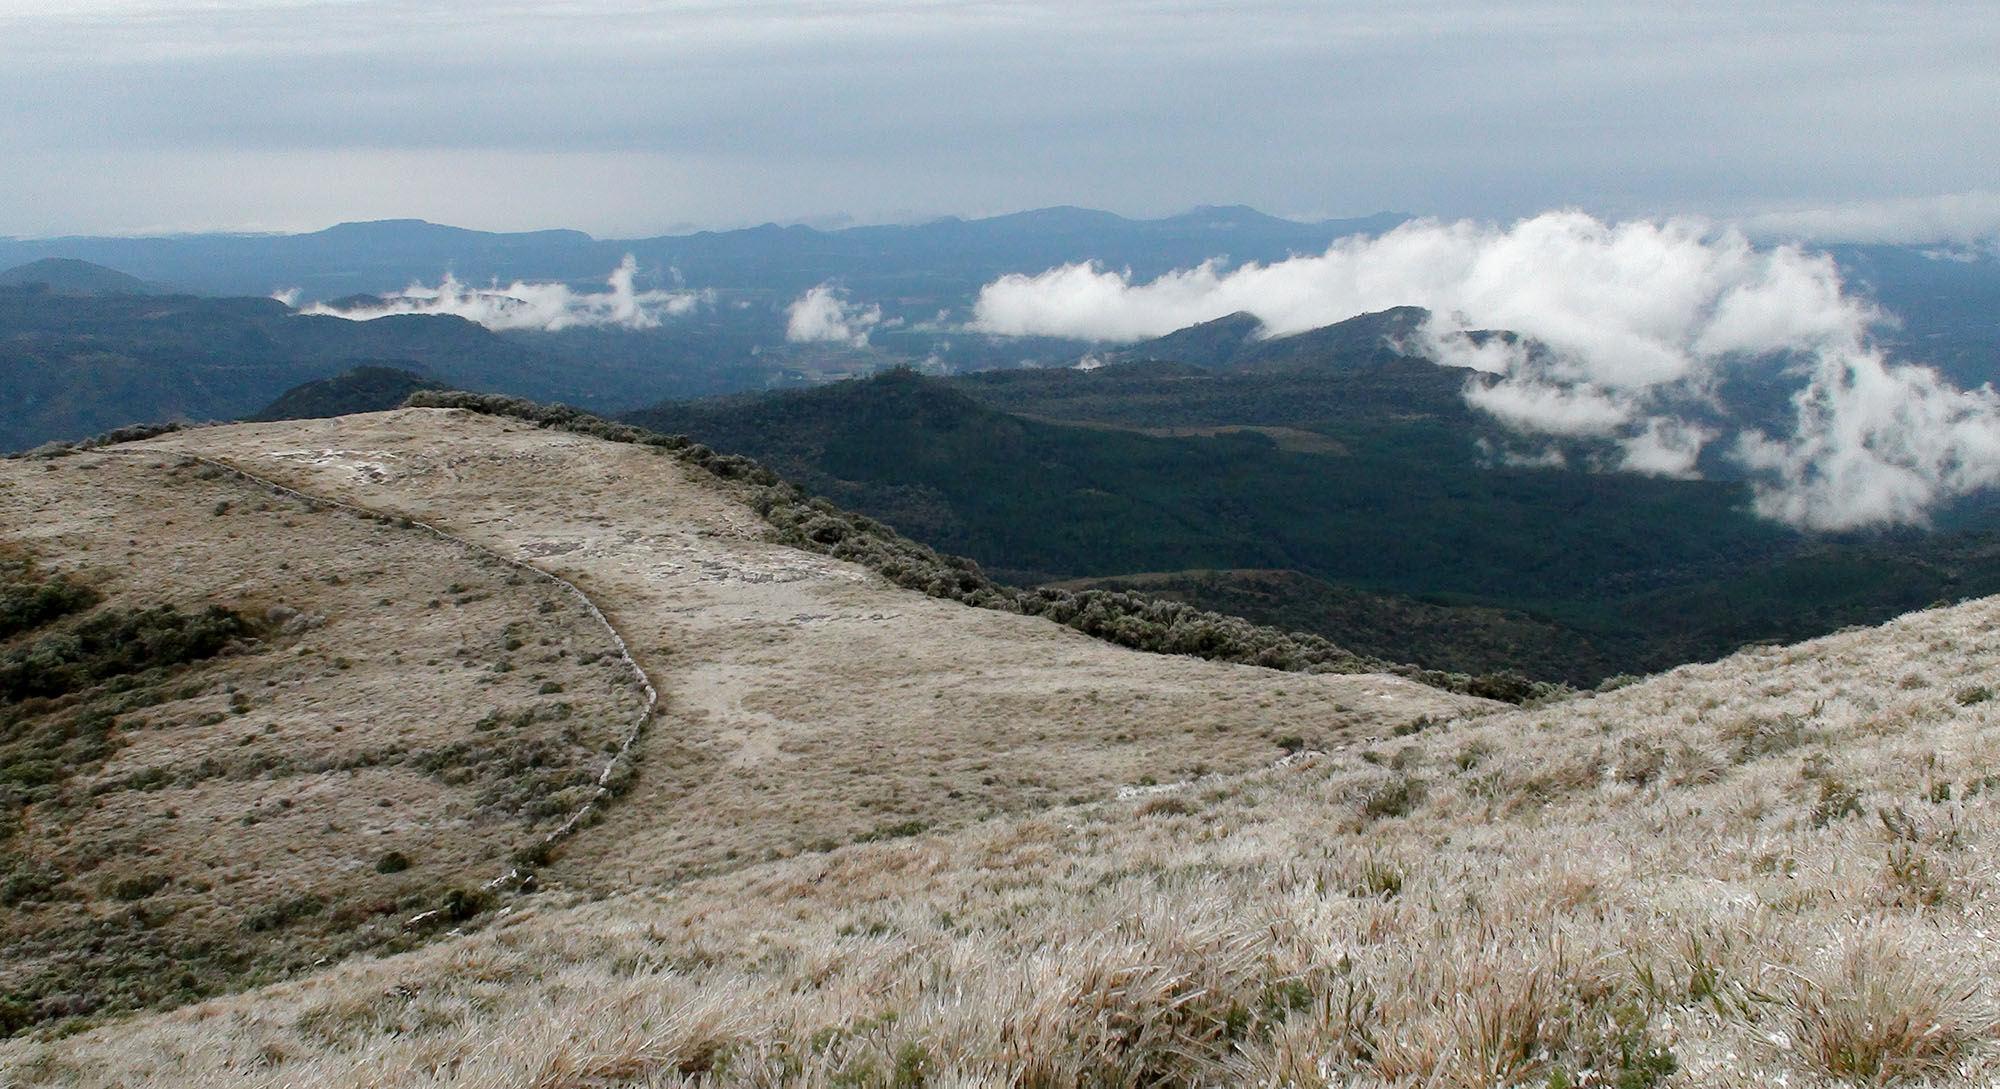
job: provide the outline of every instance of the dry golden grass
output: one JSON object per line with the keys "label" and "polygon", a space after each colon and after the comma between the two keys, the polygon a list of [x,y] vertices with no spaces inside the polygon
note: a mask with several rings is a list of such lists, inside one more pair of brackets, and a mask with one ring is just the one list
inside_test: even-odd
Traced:
{"label": "dry golden grass", "polygon": [[[778,763],[797,809],[731,792],[634,793],[577,843],[560,873],[607,891],[632,867],[640,879],[597,900],[564,891],[519,899],[474,934],[59,1040],[0,1043],[0,1064],[17,1084],[173,1086],[1025,1085],[1638,1086],[1986,1085],[1999,1078],[1994,842],[2000,833],[1999,601],[1915,614],[1884,627],[1681,669],[1608,694],[1396,731],[1380,719],[1322,734],[1328,751],[1270,766],[1247,749],[1221,774],[1174,788],[1033,810],[1034,798],[954,809],[943,790],[918,796],[952,814],[946,830],[795,855],[796,833],[742,832],[786,855],[648,889],[644,876],[703,869],[672,830],[743,822],[848,821],[854,811],[822,777],[837,747],[812,748],[805,708],[769,691],[823,668],[829,688],[866,708],[828,711],[842,729],[881,739],[881,774],[950,759],[1000,725],[1022,750],[1039,728],[1086,785],[1150,766],[1091,755],[1133,731],[1176,757],[1215,732],[1152,724],[1101,698],[1194,676],[1211,695],[1177,697],[1177,714],[1235,714],[1231,732],[1310,720],[1313,700],[1353,702],[1355,690],[1302,689],[1300,677],[1090,649],[1015,619],[938,605],[726,533],[677,539],[667,517],[728,519],[714,491],[674,493],[652,521],[630,524],[648,547],[620,548],[619,517],[600,535],[552,502],[509,531],[503,504],[451,507],[475,529],[581,537],[570,572],[592,590],[668,586],[652,599],[614,595],[622,618],[649,635],[670,708],[718,688],[732,699],[705,706],[736,738],[687,713],[662,720],[707,740],[709,772]],[[787,622],[847,593],[858,610],[902,613],[877,639],[824,636],[868,624]],[[583,469],[637,474],[608,451],[579,464],[541,464],[571,494]],[[905,659],[845,664],[840,654],[893,647],[892,631],[945,645],[904,647]],[[909,709],[953,690],[978,730]],[[712,584],[660,570],[679,542],[693,572],[735,565]],[[1061,687],[1100,689],[1099,705],[1058,702]],[[954,651],[985,656],[949,675],[936,658]],[[807,572],[791,582],[743,577],[753,571]],[[905,661],[918,685],[905,693],[892,680]]]}
{"label": "dry golden grass", "polygon": [[[1083,806],[761,866],[663,891],[523,912],[489,931],[391,960],[345,965],[314,979],[7,1056],[53,1084],[323,1085],[882,1084],[1718,1085],[1890,1083],[1984,1084],[1995,1075],[1992,839],[2000,822],[1989,780],[1995,728],[1988,704],[1959,705],[1948,686],[1993,682],[2000,657],[1981,647],[2000,610],[1983,602],[1792,650],[1761,651],[1566,705],[1481,719],[1183,790],[1185,813],[1148,798]],[[1897,843],[1922,851],[1951,894],[1926,906],[1900,899],[1889,861]],[[1743,737],[1790,713],[1804,720],[1792,747],[1743,756]],[[1370,801],[1399,779],[1425,785],[1404,814],[1370,816]],[[1821,819],[1821,781],[1839,776],[1866,812]],[[1937,679],[1922,689],[1871,688],[1914,669]]]}

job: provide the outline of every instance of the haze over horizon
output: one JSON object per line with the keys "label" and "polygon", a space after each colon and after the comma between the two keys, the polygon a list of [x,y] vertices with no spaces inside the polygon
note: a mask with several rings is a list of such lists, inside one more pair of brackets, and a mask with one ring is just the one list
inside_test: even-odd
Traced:
{"label": "haze over horizon", "polygon": [[1045,3],[727,2],[442,5],[371,0],[87,0],[62,6],[0,0],[0,85],[14,107],[0,114],[0,136],[14,152],[0,168],[0,235],[125,234],[228,229],[307,231],[344,221],[413,217],[494,231],[570,227],[608,238],[767,222],[897,222],[1070,204],[1153,218],[1204,204],[1239,204],[1309,220],[1396,209],[1448,219],[1513,220],[1564,207],[1615,220],[1696,214],[1781,232],[1874,241],[1963,240],[1995,234],[2000,208],[1988,164],[2000,160],[2000,84],[1990,74],[2000,15],[1982,3],[1834,4],[1805,9],[1558,3],[1319,4],[1266,0],[1214,10],[1168,0]]}

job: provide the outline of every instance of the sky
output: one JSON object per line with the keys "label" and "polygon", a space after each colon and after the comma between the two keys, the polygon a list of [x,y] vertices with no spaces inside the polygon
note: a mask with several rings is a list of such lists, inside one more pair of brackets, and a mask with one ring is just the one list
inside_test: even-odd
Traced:
{"label": "sky", "polygon": [[1091,0],[940,3],[923,0],[493,0],[479,4],[403,0],[0,0],[0,235],[316,229],[341,221],[412,217],[495,231],[571,227],[609,238],[767,222],[891,222],[1072,204],[1146,217],[1235,202],[1302,219],[1396,211],[1502,221],[1568,207],[1610,218],[1703,214],[1780,232],[1906,240],[1992,235],[1999,228],[2000,4],[1947,2],[1413,3],[1402,0]]}

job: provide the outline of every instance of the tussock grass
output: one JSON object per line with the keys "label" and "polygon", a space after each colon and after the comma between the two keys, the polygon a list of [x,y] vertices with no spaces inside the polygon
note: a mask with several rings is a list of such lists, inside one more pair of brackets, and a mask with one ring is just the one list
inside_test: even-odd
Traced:
{"label": "tussock grass", "polygon": [[1955,1073],[1961,1060],[1976,1046],[1991,1041],[2000,1023],[1980,981],[1936,958],[1925,933],[1904,931],[1898,919],[1857,931],[1804,970],[1788,971],[1779,988],[1798,1049],[1815,1068],[1831,1076],[1872,1084],[1892,1084]]}
{"label": "tussock grass", "polygon": [[[1958,704],[1956,687],[2000,681],[2000,602],[1978,602],[1792,648],[1758,650],[1563,705],[1435,726],[1411,737],[1421,749],[1396,772],[1354,750],[1328,752],[1172,795],[1084,805],[787,859],[663,890],[567,904],[547,893],[481,934],[60,1041],[0,1044],[0,1059],[26,1081],[68,1085],[924,1085],[1701,1086],[1991,1083],[2000,1072],[1993,1005],[2000,958],[1991,941],[2000,803],[1991,786],[2000,731],[1989,703]],[[1895,851],[1918,851],[1952,894],[1927,902],[1894,894]],[[1744,746],[1745,721],[1809,721],[1794,744]],[[1837,778],[1865,812],[1819,820],[1822,781]],[[1395,815],[1366,812],[1392,775],[1422,786]],[[1949,682],[1903,689],[1893,679],[1920,667]]]}

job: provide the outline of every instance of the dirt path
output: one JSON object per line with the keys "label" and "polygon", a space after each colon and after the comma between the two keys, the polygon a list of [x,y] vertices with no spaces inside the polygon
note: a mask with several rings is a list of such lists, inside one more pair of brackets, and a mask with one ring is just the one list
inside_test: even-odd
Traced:
{"label": "dirt path", "polygon": [[651,448],[615,444],[460,411],[404,410],[331,420],[244,425],[179,433],[145,444],[214,458],[293,488],[413,519],[571,582],[599,604],[661,694],[657,723],[638,744],[639,784],[565,865],[573,877],[611,884],[656,882],[921,824],[949,824],[1270,762],[1284,740],[1325,747],[1381,736],[1418,717],[1479,713],[1493,706],[1384,676],[1304,676],[1121,650],[1042,620],[978,610],[896,589],[862,568],[769,543],[765,524],[723,485]]}
{"label": "dirt path", "polygon": [[[616,780],[628,773],[634,748],[639,743],[658,706],[658,691],[649,674],[632,656],[622,632],[608,619],[603,607],[573,583],[521,559],[503,555],[424,521],[403,517],[401,523],[520,572],[530,574],[572,597],[604,630],[620,662],[632,671],[635,684],[644,695],[641,706],[596,777],[596,790],[555,827],[544,834],[531,852],[543,856],[576,832],[614,797]],[[326,505],[365,519],[392,520],[392,513],[304,492],[247,471],[234,464],[198,455],[189,455],[196,462],[233,475],[256,486],[307,505]],[[491,888],[517,881],[523,871],[512,867],[487,883]],[[363,471],[374,473],[380,470],[372,466]]]}

